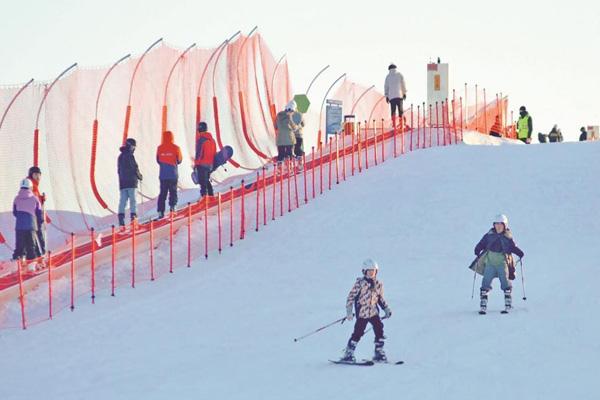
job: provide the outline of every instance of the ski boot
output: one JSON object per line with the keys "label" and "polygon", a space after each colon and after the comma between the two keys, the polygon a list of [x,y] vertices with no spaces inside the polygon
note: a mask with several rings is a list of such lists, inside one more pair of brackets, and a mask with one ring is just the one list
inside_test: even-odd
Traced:
{"label": "ski boot", "polygon": [[486,314],[487,310],[487,305],[488,299],[487,290],[483,290],[483,288],[480,293],[480,309],[479,314],[483,315]]}
{"label": "ski boot", "polygon": [[356,360],[354,356],[354,352],[356,348],[357,342],[350,340],[349,341],[346,348],[344,349],[344,353],[340,361],[349,362],[356,362]]}
{"label": "ski boot", "polygon": [[158,213],[157,220],[160,220],[164,218],[164,211],[159,211]]}
{"label": "ski boot", "polygon": [[512,308],[512,303],[511,288],[508,289],[504,290],[505,310],[501,312],[505,314],[508,313]]}
{"label": "ski boot", "polygon": [[385,363],[388,361],[385,353],[383,349],[384,343],[383,339],[380,339],[375,341],[375,347],[373,360],[374,362]]}

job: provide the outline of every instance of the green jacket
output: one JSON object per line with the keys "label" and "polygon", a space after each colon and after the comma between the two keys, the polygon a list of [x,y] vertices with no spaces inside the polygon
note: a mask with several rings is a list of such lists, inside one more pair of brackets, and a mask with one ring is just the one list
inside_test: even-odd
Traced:
{"label": "green jacket", "polygon": [[276,127],[278,131],[276,142],[277,146],[291,146],[295,145],[296,141],[294,131],[297,128],[290,116],[284,111],[282,111],[277,114],[276,119]]}

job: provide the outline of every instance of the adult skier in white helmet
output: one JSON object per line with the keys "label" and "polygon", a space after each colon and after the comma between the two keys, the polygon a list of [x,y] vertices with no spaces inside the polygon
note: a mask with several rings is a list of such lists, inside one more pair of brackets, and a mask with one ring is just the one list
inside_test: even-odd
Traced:
{"label": "adult skier in white helmet", "polygon": [[362,265],[362,270],[363,276],[357,279],[348,296],[346,305],[347,311],[347,320],[352,320],[354,316],[353,309],[355,311],[357,319],[354,326],[354,330],[348,342],[341,361],[352,363],[356,361],[354,355],[354,351],[365,330],[368,323],[372,325],[375,335],[375,351],[373,361],[378,362],[388,362],[383,348],[384,344],[384,326],[379,315],[379,307],[383,308],[385,313],[385,318],[388,318],[393,314],[384,297],[383,283],[377,279],[377,275],[379,268],[377,263],[371,259],[366,259]]}

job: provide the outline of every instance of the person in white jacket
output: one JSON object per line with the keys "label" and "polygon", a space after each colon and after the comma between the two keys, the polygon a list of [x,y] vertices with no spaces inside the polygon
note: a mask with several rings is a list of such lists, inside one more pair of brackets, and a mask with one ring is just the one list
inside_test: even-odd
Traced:
{"label": "person in white jacket", "polygon": [[386,101],[391,107],[391,114],[393,119],[396,114],[396,108],[398,111],[400,119],[403,115],[403,102],[406,98],[406,92],[407,92],[403,75],[397,71],[397,66],[393,63],[388,66],[388,74],[386,77],[384,87],[384,92],[386,97]]}

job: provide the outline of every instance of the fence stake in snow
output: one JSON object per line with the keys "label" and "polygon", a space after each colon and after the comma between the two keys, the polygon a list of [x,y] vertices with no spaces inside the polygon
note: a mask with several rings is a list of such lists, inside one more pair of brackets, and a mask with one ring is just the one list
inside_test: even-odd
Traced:
{"label": "fence stake in snow", "polygon": [[71,304],[70,308],[72,312],[75,308],[74,303],[74,278],[75,256],[75,249],[74,240],[75,234],[71,232],[71,265],[70,272],[71,294]]}
{"label": "fence stake in snow", "polygon": [[19,296],[21,312],[22,320],[22,329],[24,330],[26,329],[26,325],[25,302],[25,298],[23,285],[22,268],[23,264],[25,261],[24,257],[17,260],[17,265],[19,281]]}
{"label": "fence stake in snow", "polygon": [[187,249],[187,267],[191,269],[191,229],[192,215],[191,204],[192,203],[188,202],[187,207],[187,230],[188,234]]}
{"label": "fence stake in snow", "polygon": [[111,296],[114,297],[115,295],[115,273],[116,253],[116,243],[115,226],[111,224]]}
{"label": "fence stake in snow", "polygon": [[222,207],[222,202],[221,193],[217,193],[217,205],[218,227],[218,251],[220,255],[222,251],[222,217],[221,213]]}
{"label": "fence stake in snow", "polygon": [[94,229],[93,226],[90,230],[91,234],[91,294],[92,304],[95,304],[95,246],[96,242],[94,233]]}

